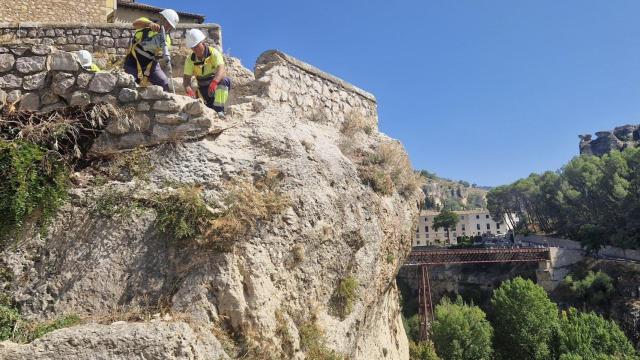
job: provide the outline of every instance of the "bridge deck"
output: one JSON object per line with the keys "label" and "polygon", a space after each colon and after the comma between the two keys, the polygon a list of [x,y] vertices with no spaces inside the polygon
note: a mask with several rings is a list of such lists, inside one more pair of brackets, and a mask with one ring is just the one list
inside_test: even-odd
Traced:
{"label": "bridge deck", "polygon": [[444,249],[412,250],[404,265],[428,265],[451,264],[476,263],[493,263],[516,262],[532,262],[550,260],[550,253],[548,248],[508,248],[506,249]]}

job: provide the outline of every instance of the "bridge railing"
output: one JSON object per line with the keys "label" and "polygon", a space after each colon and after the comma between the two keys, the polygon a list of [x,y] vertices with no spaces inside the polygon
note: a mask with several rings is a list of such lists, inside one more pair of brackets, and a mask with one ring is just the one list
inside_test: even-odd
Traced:
{"label": "bridge railing", "polygon": [[428,265],[451,264],[476,263],[492,263],[515,262],[533,262],[550,260],[550,252],[548,248],[509,248],[505,249],[443,249],[413,250],[406,261],[405,265]]}

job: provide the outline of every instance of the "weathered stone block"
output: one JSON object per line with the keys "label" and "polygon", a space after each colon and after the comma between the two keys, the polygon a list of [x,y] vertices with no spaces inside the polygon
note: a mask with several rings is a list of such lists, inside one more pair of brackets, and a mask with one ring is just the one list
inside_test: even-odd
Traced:
{"label": "weathered stone block", "polygon": [[80,35],[76,37],[75,42],[76,44],[89,45],[93,43],[93,36],[89,35]]}
{"label": "weathered stone block", "polygon": [[10,71],[13,67],[15,63],[15,59],[13,55],[6,53],[2,53],[4,54],[0,54],[0,72],[5,72]]}
{"label": "weathered stone block", "polygon": [[119,48],[128,48],[130,43],[130,39],[126,38],[122,38],[115,40],[115,46]]}
{"label": "weathered stone block", "polygon": [[159,113],[155,115],[155,121],[161,124],[168,124],[172,125],[179,124],[187,120],[188,120],[188,114],[186,118],[185,117],[180,115],[181,114],[169,113]]}
{"label": "weathered stone block", "polygon": [[55,36],[55,30],[53,29],[48,29],[46,30],[45,31],[45,36],[51,37]]}
{"label": "weathered stone block", "polygon": [[95,36],[100,35],[101,31],[100,29],[90,29],[90,34]]}
{"label": "weathered stone block", "polygon": [[83,106],[88,105],[91,101],[90,95],[84,92],[78,91],[77,91],[72,94],[71,99],[69,103],[72,106]]}
{"label": "weathered stone block", "polygon": [[16,62],[15,66],[18,71],[24,74],[27,74],[41,71],[45,69],[46,57],[42,56],[36,56],[32,57],[25,57],[19,58]]}
{"label": "weathered stone block", "polygon": [[205,106],[203,102],[201,100],[197,100],[189,103],[185,105],[184,110],[187,114],[195,116],[201,115],[204,111]]}
{"label": "weathered stone block", "polygon": [[106,126],[105,130],[110,133],[116,135],[120,135],[129,132],[130,126],[129,120],[126,118],[120,118],[118,119],[113,120]]}
{"label": "weathered stone block", "polygon": [[180,111],[181,107],[181,105],[176,102],[172,100],[159,100],[154,103],[153,108],[154,110],[161,111],[166,111],[175,112]]}
{"label": "weathered stone block", "polygon": [[92,79],[94,75],[94,73],[82,73],[78,75],[78,77],[76,83],[78,86],[83,88],[87,87],[87,86]]}
{"label": "weathered stone block", "polygon": [[102,96],[94,97],[94,102],[99,103],[106,103],[114,105],[117,105],[118,103],[116,97],[112,95],[104,95]]}
{"label": "weathered stone block", "polygon": [[62,52],[53,53],[50,57],[51,61],[50,65],[50,69],[56,71],[77,71],[79,66],[78,61],[76,55],[72,53]]}
{"label": "weathered stone block", "polygon": [[114,40],[111,38],[103,38],[98,41],[99,46],[100,45],[106,47],[112,47],[114,44]]}
{"label": "weathered stone block", "polygon": [[194,123],[202,127],[206,127],[206,128],[210,127],[212,122],[210,118],[208,117],[203,116],[195,118],[194,118],[189,121],[190,123]]}
{"label": "weathered stone block", "polygon": [[59,101],[60,97],[54,93],[52,92],[44,92],[41,96],[41,104],[44,105],[48,105],[53,104]]}
{"label": "weathered stone block", "polygon": [[141,99],[148,100],[165,99],[169,97],[169,95],[165,93],[162,87],[155,85],[150,85],[144,90],[140,92]]}
{"label": "weathered stone block", "polygon": [[119,29],[112,29],[111,31],[111,35],[115,38],[117,38],[121,36],[121,30]]}
{"label": "weathered stone block", "polygon": [[137,110],[141,112],[145,112],[150,110],[151,109],[151,105],[149,103],[145,102],[140,102],[138,105]]}
{"label": "weathered stone block", "polygon": [[20,101],[19,109],[22,111],[36,111],[39,109],[40,105],[40,100],[38,94],[34,93],[28,93],[24,95],[23,95]]}
{"label": "weathered stone block", "polygon": [[135,78],[130,74],[123,72],[118,72],[117,74],[118,78],[117,85],[119,87],[134,89],[136,87]]}
{"label": "weathered stone block", "polygon": [[23,88],[26,90],[34,90],[43,88],[45,84],[45,81],[47,73],[46,71],[27,76],[24,77],[23,82]]}
{"label": "weathered stone block", "polygon": [[1,90],[0,91],[0,109],[6,104],[7,100],[7,93],[5,91]]}
{"label": "weathered stone block", "polygon": [[[12,47],[11,50],[12,53],[18,56],[21,56],[30,48],[26,47]],[[25,41],[26,40],[22,40],[24,44]]]}
{"label": "weathered stone block", "polygon": [[118,141],[117,145],[119,149],[132,149],[147,143],[147,139],[144,134],[136,132],[132,133],[129,133],[121,136]]}
{"label": "weathered stone block", "polygon": [[59,37],[54,40],[56,45],[64,45],[68,42],[66,37]]}
{"label": "weathered stone block", "polygon": [[111,73],[105,72],[100,72],[95,74],[89,85],[89,90],[98,93],[107,93],[113,90],[115,86],[117,81],[117,77]]}
{"label": "weathered stone block", "polygon": [[123,103],[135,101],[138,99],[139,95],[137,91],[132,89],[127,88],[123,88],[120,92],[118,96],[118,100]]}
{"label": "weathered stone block", "polygon": [[53,78],[51,87],[54,93],[58,95],[65,95],[69,89],[73,86],[76,80],[72,73],[56,73]]}
{"label": "weathered stone block", "polygon": [[46,55],[50,54],[51,50],[50,46],[43,44],[39,44],[41,45],[36,45],[32,46],[31,51],[33,54],[38,55]]}
{"label": "weathered stone block", "polygon": [[133,130],[137,130],[143,132],[149,130],[150,126],[150,117],[144,114],[137,113],[134,117],[130,122],[131,123],[131,127]]}
{"label": "weathered stone block", "polygon": [[6,89],[21,88],[23,79],[16,76],[12,74],[9,74],[4,76],[0,77],[0,88]]}
{"label": "weathered stone block", "polygon": [[10,103],[15,103],[20,100],[22,93],[20,90],[14,90],[7,93],[7,102]]}

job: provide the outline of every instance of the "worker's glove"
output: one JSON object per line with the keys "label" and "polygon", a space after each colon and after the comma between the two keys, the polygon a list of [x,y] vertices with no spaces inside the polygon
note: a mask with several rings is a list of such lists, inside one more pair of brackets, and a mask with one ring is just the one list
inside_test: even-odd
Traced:
{"label": "worker's glove", "polygon": [[209,97],[212,97],[214,94],[216,90],[218,85],[218,81],[214,80],[212,80],[210,84],[208,89],[208,93]]}
{"label": "worker's glove", "polygon": [[193,98],[196,98],[196,94],[194,90],[190,87],[186,89],[186,95]]}

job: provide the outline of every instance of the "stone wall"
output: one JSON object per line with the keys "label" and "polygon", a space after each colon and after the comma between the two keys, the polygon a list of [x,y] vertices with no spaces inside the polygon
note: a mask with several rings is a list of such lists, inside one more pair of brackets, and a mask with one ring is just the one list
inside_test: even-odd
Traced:
{"label": "stone wall", "polygon": [[43,45],[35,45],[29,48],[22,46],[3,48],[0,54],[0,106],[11,106],[20,110],[37,111],[49,111],[68,106],[83,106],[92,103],[109,103],[123,110],[124,115],[110,120],[106,125],[105,131],[95,142],[91,152],[97,155],[106,155],[115,151],[205,135],[211,130],[211,122],[216,116],[213,111],[205,107],[202,101],[167,93],[157,86],[153,86],[143,89],[137,88],[132,76],[120,71],[90,73],[80,67],[75,53],[61,52]]}
{"label": "stone wall", "polygon": [[[131,24],[98,23],[94,24],[80,23],[0,23],[0,44],[23,45],[34,45],[38,44],[53,45],[57,48],[64,51],[75,51],[83,49],[93,53],[103,53],[117,55],[125,55],[130,46],[133,30]],[[192,28],[198,28],[207,34],[212,44],[222,47],[221,27],[216,24],[183,24],[171,33],[175,50],[178,52],[185,47],[185,30]]]}
{"label": "stone wall", "polygon": [[312,66],[276,50],[270,50],[263,53],[257,60],[255,72],[255,78],[261,85],[261,94],[292,109],[298,116],[321,122],[341,123],[347,114],[353,111],[359,112],[372,122],[372,126],[377,127],[377,106],[375,97],[371,94]]}
{"label": "stone wall", "polygon": [[35,0],[0,0],[0,7],[2,10],[0,13],[0,22],[18,22],[27,19],[31,21],[61,22],[68,21],[71,16],[89,23],[93,23],[106,22],[109,8],[113,12],[113,1],[105,0],[89,0],[79,1],[57,0],[45,0],[41,1]]}

